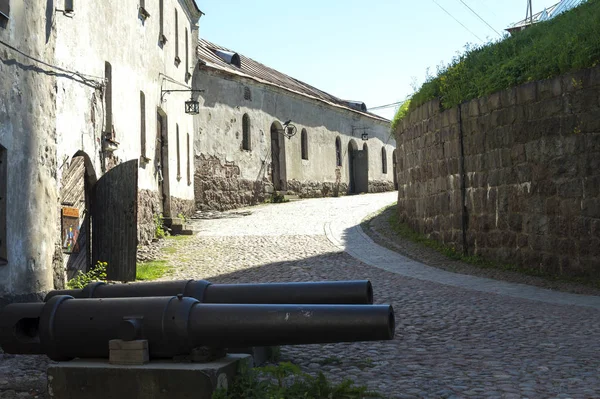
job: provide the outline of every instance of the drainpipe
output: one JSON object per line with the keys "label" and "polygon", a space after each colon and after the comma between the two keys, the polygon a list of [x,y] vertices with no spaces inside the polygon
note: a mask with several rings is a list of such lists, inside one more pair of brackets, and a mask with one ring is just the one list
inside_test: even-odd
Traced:
{"label": "drainpipe", "polygon": [[461,181],[461,194],[462,216],[462,238],[463,246],[462,244],[463,255],[468,255],[467,235],[468,223],[468,215],[466,203],[466,175],[465,171],[464,148],[464,139],[462,119],[462,104],[459,104],[458,107],[459,131],[460,153],[460,164],[459,162]]}

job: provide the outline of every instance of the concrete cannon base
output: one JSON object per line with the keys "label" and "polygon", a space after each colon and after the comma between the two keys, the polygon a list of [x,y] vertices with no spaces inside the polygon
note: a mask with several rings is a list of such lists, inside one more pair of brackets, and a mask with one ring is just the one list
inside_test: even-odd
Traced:
{"label": "concrete cannon base", "polygon": [[209,363],[177,363],[170,361],[152,361],[143,365],[121,365],[109,364],[107,359],[95,360],[76,360],[49,365],[48,370],[48,394],[50,398],[65,399],[159,399],[183,398],[210,399],[215,389],[230,386],[240,366],[252,367],[252,356],[245,354],[233,354]]}

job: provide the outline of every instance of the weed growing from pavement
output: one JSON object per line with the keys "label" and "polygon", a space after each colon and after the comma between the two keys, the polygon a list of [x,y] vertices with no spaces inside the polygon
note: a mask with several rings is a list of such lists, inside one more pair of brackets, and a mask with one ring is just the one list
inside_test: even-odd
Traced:
{"label": "weed growing from pavement", "polygon": [[142,281],[146,281],[155,280],[164,276],[168,272],[170,268],[165,260],[158,260],[156,261],[142,262],[137,264],[136,271],[136,280]]}
{"label": "weed growing from pavement", "polygon": [[333,384],[321,372],[315,377],[305,373],[296,365],[288,362],[283,362],[278,364],[257,368],[242,367],[228,390],[220,389],[213,394],[212,399],[237,399],[241,398],[252,399],[269,399],[274,398],[297,399],[350,399],[383,398],[380,394],[368,391],[366,387],[354,385],[353,380],[346,380],[338,384]]}

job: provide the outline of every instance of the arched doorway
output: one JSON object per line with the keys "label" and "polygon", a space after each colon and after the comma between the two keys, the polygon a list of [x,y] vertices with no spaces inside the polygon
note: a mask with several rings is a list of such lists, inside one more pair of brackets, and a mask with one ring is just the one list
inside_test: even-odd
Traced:
{"label": "arched doorway", "polygon": [[92,163],[88,155],[82,151],[78,151],[73,157],[68,167],[62,175],[60,192],[61,204],[61,248],[65,258],[65,268],[69,280],[80,272],[87,272],[91,261],[91,255],[90,234],[91,228],[92,190],[97,180],[96,174]]}
{"label": "arched doorway", "polygon": [[393,161],[393,177],[394,189],[397,190],[398,190],[397,170],[397,165],[396,150],[394,150],[392,155]]}
{"label": "arched doorway", "polygon": [[365,193],[368,192],[368,150],[366,150],[366,143],[363,147],[363,150],[359,150],[356,142],[353,138],[348,144],[349,176],[349,194]]}
{"label": "arched doorway", "polygon": [[285,144],[282,125],[277,121],[272,123],[270,130],[271,136],[271,174],[274,190],[278,191],[282,190],[283,191],[287,190],[286,160],[285,159]]}

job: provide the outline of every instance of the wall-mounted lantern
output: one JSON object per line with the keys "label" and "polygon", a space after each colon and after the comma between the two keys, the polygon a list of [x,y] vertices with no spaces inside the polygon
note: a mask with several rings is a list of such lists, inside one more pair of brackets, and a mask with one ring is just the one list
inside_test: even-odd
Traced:
{"label": "wall-mounted lantern", "polygon": [[[185,113],[191,115],[197,115],[199,112],[199,102],[195,100],[191,96],[190,100],[185,102]],[[172,92],[184,92],[199,93],[204,92],[204,90],[182,89],[178,90],[161,90],[161,102],[166,102],[165,95]]]}
{"label": "wall-mounted lantern", "polygon": [[367,141],[369,138],[368,134],[367,132],[363,132],[361,135],[361,137],[363,141]]}

